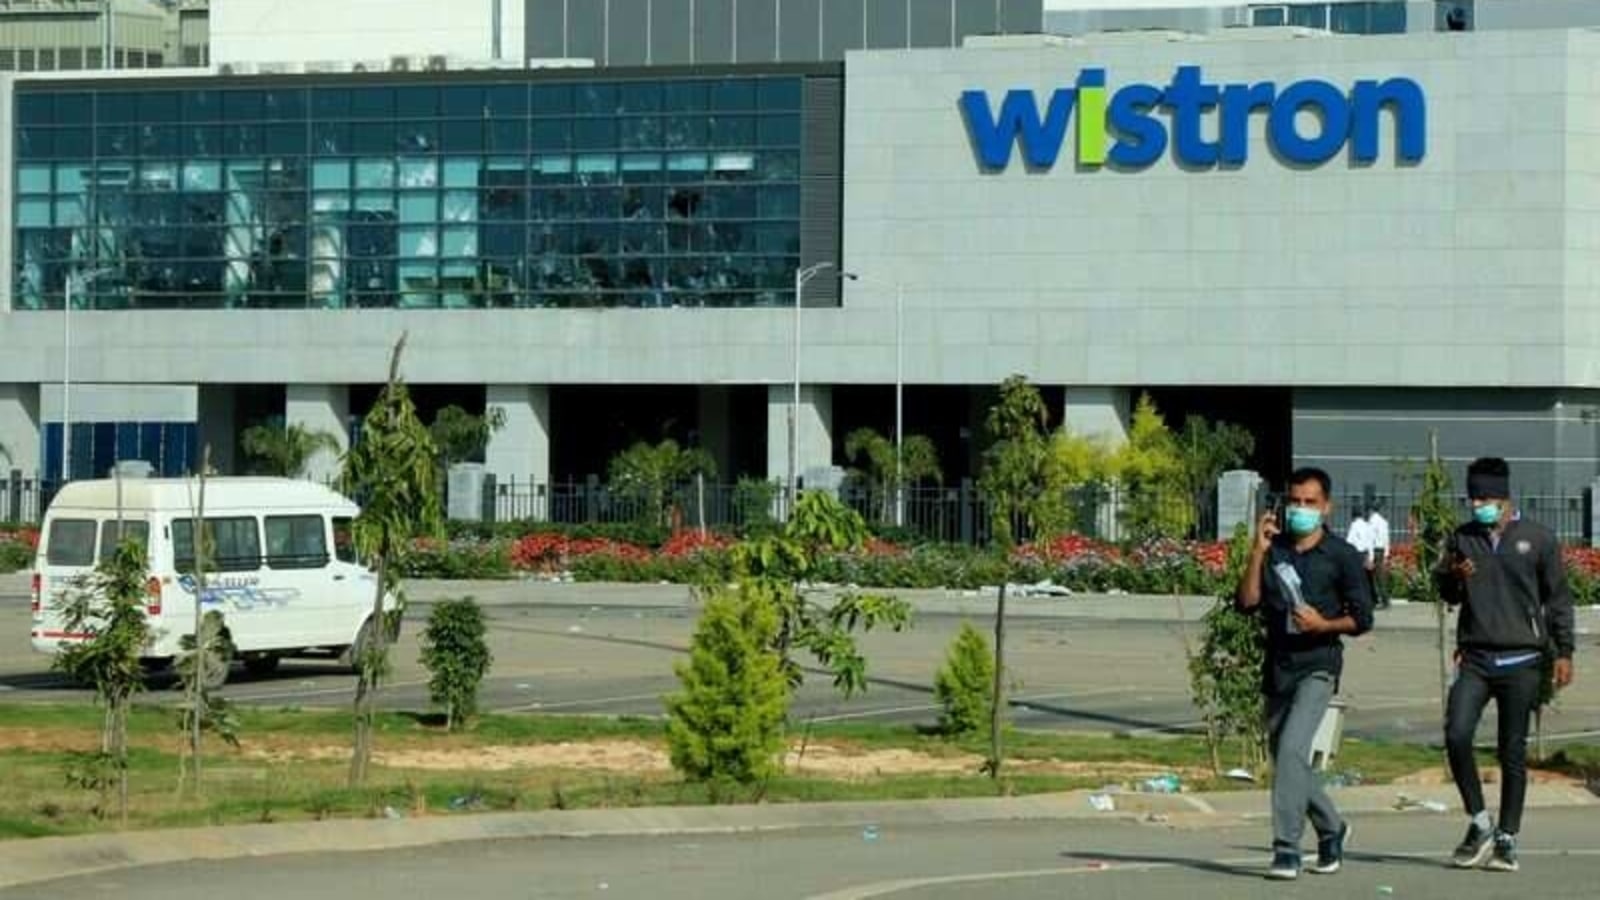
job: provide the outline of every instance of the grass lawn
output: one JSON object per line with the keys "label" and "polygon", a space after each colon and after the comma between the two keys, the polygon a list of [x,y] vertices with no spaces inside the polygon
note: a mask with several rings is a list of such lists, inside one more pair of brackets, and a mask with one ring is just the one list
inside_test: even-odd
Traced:
{"label": "grass lawn", "polygon": [[[377,761],[369,787],[359,791],[345,787],[351,724],[349,714],[292,710],[237,709],[242,747],[234,750],[208,735],[202,798],[190,801],[177,796],[181,736],[174,711],[145,706],[133,711],[130,728],[130,827],[151,828],[386,815],[386,808],[407,817],[489,811],[697,804],[713,800],[705,786],[684,783],[665,767],[660,719],[538,716],[486,716],[464,733],[448,735],[430,718],[387,713],[378,719]],[[1008,775],[997,784],[977,772],[986,741],[945,739],[898,726],[843,724],[793,730],[792,747],[806,746],[800,772],[774,780],[762,790],[718,799],[775,802],[936,798],[1046,792],[1128,783],[1169,769],[1183,774],[1186,791],[1241,786],[1210,778],[1208,750],[1197,738],[1126,738],[1020,731],[1007,735]],[[86,705],[0,705],[0,839],[82,833],[115,828],[114,809],[103,819],[96,815],[97,793],[68,785],[66,774],[82,752],[98,749],[99,711]],[[1361,773],[1365,783],[1379,783],[1441,763],[1436,749],[1346,740],[1338,768]],[[1571,748],[1564,763],[1578,769],[1600,765],[1600,749]]]}

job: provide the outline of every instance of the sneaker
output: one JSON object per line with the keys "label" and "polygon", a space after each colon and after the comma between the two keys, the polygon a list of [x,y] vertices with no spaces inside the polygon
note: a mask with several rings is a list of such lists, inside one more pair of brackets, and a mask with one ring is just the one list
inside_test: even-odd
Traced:
{"label": "sneaker", "polygon": [[1270,879],[1279,880],[1293,880],[1297,878],[1301,868],[1301,859],[1298,853],[1288,850],[1276,850],[1266,877]]}
{"label": "sneaker", "polygon": [[1482,864],[1494,848],[1494,836],[1492,830],[1480,828],[1476,823],[1472,823],[1461,843],[1455,848],[1452,859],[1453,865],[1459,868],[1472,868]]}
{"label": "sneaker", "polygon": [[1515,835],[1499,833],[1494,836],[1493,851],[1485,865],[1488,870],[1504,872],[1517,872],[1519,867],[1517,856]]}
{"label": "sneaker", "polygon": [[1345,848],[1353,829],[1347,820],[1336,834],[1319,838],[1316,864],[1308,867],[1308,871],[1318,874],[1334,874],[1341,868]]}

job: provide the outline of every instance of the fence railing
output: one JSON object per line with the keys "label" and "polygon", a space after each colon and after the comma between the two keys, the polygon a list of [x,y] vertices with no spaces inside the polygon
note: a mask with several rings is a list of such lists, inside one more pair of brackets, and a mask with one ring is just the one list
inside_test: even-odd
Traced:
{"label": "fence railing", "polygon": [[[786,518],[790,503],[778,483],[759,482],[684,484],[661,496],[618,488],[593,477],[582,481],[487,480],[478,517],[489,522],[540,521],[567,524],[653,523],[673,527],[738,529]],[[1112,541],[1128,539],[1143,533],[1142,523],[1159,522],[1161,533],[1209,541],[1218,534],[1218,503],[1214,489],[1195,496],[1182,492],[1137,492],[1118,487],[1094,486],[1065,490],[1059,500],[1070,532]],[[988,502],[971,479],[954,484],[907,486],[898,502],[892,492],[848,480],[837,494],[872,524],[925,540],[983,545],[993,537]],[[1591,490],[1561,494],[1536,494],[1514,498],[1523,514],[1549,527],[1563,543],[1591,545],[1595,538]],[[1337,534],[1346,534],[1354,516],[1373,499],[1389,524],[1393,544],[1407,543],[1415,538],[1415,492],[1337,497],[1329,525]],[[0,523],[39,523],[58,486],[14,470],[0,474]],[[1451,500],[1459,519],[1465,521],[1472,511],[1465,495]],[[1013,532],[1018,541],[1030,538],[1026,522],[1013,521]],[[1257,499],[1264,504],[1269,493],[1262,491]]]}

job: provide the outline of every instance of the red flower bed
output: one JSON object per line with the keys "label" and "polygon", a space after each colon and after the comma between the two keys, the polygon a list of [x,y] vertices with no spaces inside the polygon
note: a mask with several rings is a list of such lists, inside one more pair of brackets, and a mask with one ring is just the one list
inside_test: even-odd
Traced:
{"label": "red flower bed", "polygon": [[17,544],[30,550],[36,550],[39,542],[39,532],[35,529],[26,528],[15,530],[0,530],[0,543],[10,543]]}
{"label": "red flower bed", "polygon": [[626,561],[643,562],[652,558],[648,549],[631,544],[599,538],[572,538],[551,532],[526,536],[516,541],[509,550],[512,568],[524,571],[545,572],[562,571],[576,558],[594,555],[609,555]]}
{"label": "red flower bed", "polygon": [[658,551],[661,555],[671,558],[679,558],[701,552],[722,550],[731,546],[735,541],[730,537],[712,532],[702,533],[697,530],[684,530],[674,535],[661,546]]}

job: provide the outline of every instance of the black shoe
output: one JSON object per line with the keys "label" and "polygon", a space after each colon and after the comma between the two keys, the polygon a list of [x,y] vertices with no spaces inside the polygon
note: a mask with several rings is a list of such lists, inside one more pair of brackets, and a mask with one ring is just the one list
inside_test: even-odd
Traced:
{"label": "black shoe", "polygon": [[1297,878],[1302,866],[1300,855],[1292,850],[1280,850],[1274,852],[1272,861],[1266,877],[1275,880],[1293,880]]}
{"label": "black shoe", "polygon": [[1484,829],[1472,823],[1461,843],[1455,848],[1452,859],[1453,865],[1459,868],[1472,868],[1482,864],[1488,857],[1494,848],[1494,832],[1490,829]]}
{"label": "black shoe", "polygon": [[1316,863],[1308,868],[1309,872],[1320,874],[1334,874],[1341,868],[1345,848],[1353,829],[1347,820],[1336,834],[1319,838],[1318,845],[1318,854]]}
{"label": "black shoe", "polygon": [[1487,870],[1505,872],[1517,872],[1519,867],[1517,855],[1515,836],[1501,832],[1495,835],[1493,843],[1493,851],[1488,860],[1484,865]]}

